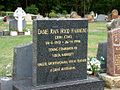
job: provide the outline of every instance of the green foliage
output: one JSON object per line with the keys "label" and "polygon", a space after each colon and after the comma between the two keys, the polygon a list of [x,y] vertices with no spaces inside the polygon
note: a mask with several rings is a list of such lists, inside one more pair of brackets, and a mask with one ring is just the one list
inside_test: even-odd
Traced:
{"label": "green foliage", "polygon": [[0,11],[5,7],[2,5],[0,5]]}
{"label": "green foliage", "polygon": [[65,15],[69,13],[65,10],[63,10],[62,14]]}
{"label": "green foliage", "polygon": [[51,10],[50,14],[49,12],[49,17],[52,18],[58,17],[57,16],[57,15],[55,11],[53,10]]}
{"label": "green foliage", "polygon": [[[106,14],[110,13],[113,9],[115,9],[119,10],[120,13],[120,4],[119,6],[120,0],[36,0],[38,1],[34,0],[0,0],[0,10],[9,11],[13,11],[17,8],[16,7],[20,6],[24,9],[30,7],[31,5],[35,5],[35,8],[33,7],[32,9],[32,7],[27,11],[30,13],[36,14],[39,10],[40,14],[41,14],[45,16],[45,13],[49,13],[48,14],[52,11],[50,10],[54,10],[58,13],[62,13],[65,9],[69,14],[72,11],[76,11],[79,15],[83,15],[84,13],[87,14],[91,11],[92,11],[102,14],[100,13]],[[37,9],[36,11],[35,9],[36,7]]]}
{"label": "green foliage", "polygon": [[37,9],[36,5],[32,4],[33,5],[29,6],[25,9],[27,13],[36,14],[38,14],[38,7]]}

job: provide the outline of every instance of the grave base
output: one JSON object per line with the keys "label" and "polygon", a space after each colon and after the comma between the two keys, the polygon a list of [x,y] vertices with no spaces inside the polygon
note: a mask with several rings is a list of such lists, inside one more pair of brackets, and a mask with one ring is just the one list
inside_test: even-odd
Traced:
{"label": "grave base", "polygon": [[1,77],[0,80],[0,90],[14,90],[12,89],[12,85],[13,83],[12,78],[8,77],[10,78],[6,77]]}
{"label": "grave base", "polygon": [[120,76],[112,76],[108,75],[105,73],[101,74],[100,73],[101,80],[102,78],[105,83],[105,86],[109,88],[120,88]]}
{"label": "grave base", "polygon": [[104,85],[103,81],[98,79],[99,78],[93,77],[88,77],[87,79],[81,80],[72,81],[64,82],[57,83],[44,85],[36,86],[32,86],[32,82],[31,84],[32,81],[30,79],[26,80],[15,81],[13,86],[13,90],[104,90]]}
{"label": "grave base", "polygon": [[19,36],[20,35],[24,35],[24,32],[17,32]]}

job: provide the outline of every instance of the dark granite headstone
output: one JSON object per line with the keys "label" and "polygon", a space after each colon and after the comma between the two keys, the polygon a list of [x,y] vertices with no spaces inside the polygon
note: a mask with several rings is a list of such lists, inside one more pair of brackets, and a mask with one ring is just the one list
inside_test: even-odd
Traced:
{"label": "dark granite headstone", "polygon": [[13,79],[15,80],[19,80],[32,77],[32,62],[33,58],[32,49],[32,43],[22,46],[19,46],[14,48],[14,55],[13,70]]}
{"label": "dark granite headstone", "polygon": [[[27,45],[15,48],[14,52],[15,55],[13,77],[14,81],[13,82],[13,90],[104,90],[104,86],[102,81],[97,78],[93,77],[87,77],[86,63],[87,55],[87,21],[85,20],[36,20],[38,21],[34,21],[33,41],[33,52],[32,49],[32,44]],[[32,63],[32,51],[34,55],[33,58],[33,65],[34,67],[33,72],[33,76],[31,79]],[[48,35],[46,30],[48,29],[49,33]],[[74,53],[71,55],[72,51]],[[39,82],[34,82],[37,81]],[[35,86],[38,85],[40,86]]]}
{"label": "dark granite headstone", "polygon": [[3,36],[3,31],[0,31],[0,36]]}
{"label": "dark granite headstone", "polygon": [[10,31],[3,31],[4,36],[9,36],[10,35]]}
{"label": "dark granite headstone", "polygon": [[97,57],[98,61],[99,59],[100,61],[102,56],[104,59],[101,64],[101,66],[102,72],[106,72],[106,68],[107,68],[106,64],[107,60],[107,42],[103,42],[98,44]]}
{"label": "dark granite headstone", "polygon": [[[17,23],[18,21],[14,19],[10,21],[9,22],[9,31],[17,31],[18,30]],[[22,21],[23,23],[22,22],[23,26],[22,24],[23,28],[26,26],[26,21],[25,20]]]}
{"label": "dark granite headstone", "polygon": [[111,75],[115,76],[120,75],[120,28],[115,28],[117,29],[114,29],[108,32],[108,38],[107,53],[107,72],[110,76]]}
{"label": "dark granite headstone", "polygon": [[36,85],[51,83],[54,83],[62,81],[76,80],[85,79],[87,78],[87,71],[86,67],[87,57],[87,49],[88,31],[87,33],[88,24],[87,20],[35,20],[33,23],[33,70],[33,84]]}

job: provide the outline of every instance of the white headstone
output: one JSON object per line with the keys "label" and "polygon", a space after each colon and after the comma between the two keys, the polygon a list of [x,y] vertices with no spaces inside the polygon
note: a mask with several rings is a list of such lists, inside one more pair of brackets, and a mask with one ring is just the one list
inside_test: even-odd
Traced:
{"label": "white headstone", "polygon": [[22,29],[23,25],[22,27],[22,22],[24,19],[24,18],[26,15],[25,11],[20,7],[19,7],[15,10],[14,15],[15,19],[18,21],[18,25],[17,25],[19,33],[20,32],[24,31]]}

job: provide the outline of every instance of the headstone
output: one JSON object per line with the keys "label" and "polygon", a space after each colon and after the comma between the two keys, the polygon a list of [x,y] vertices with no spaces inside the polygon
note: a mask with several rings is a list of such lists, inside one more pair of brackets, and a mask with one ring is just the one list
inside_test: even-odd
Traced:
{"label": "headstone", "polygon": [[[18,26],[17,28],[18,23],[17,20],[13,19],[14,20],[9,21],[9,31],[18,31]],[[22,28],[25,28],[26,24],[26,21],[24,19],[22,22]]]}
{"label": "headstone", "polygon": [[77,12],[73,11],[72,13],[71,11],[70,18],[80,18],[82,17],[78,15]]}
{"label": "headstone", "polygon": [[[104,86],[102,81],[97,78],[93,77],[87,77],[87,49],[87,43],[88,31],[87,33],[88,24],[87,20],[83,19],[82,20],[74,19],[59,20],[57,19],[50,19],[46,20],[35,20],[33,24],[33,51],[29,50],[30,48],[26,50],[23,47],[22,51],[18,50],[18,52],[22,52],[18,55],[18,59],[16,59],[15,58],[16,62],[14,62],[14,70],[13,72],[17,75],[13,75],[16,80],[14,78],[13,89],[14,90],[75,90],[104,90]],[[33,77],[29,78],[27,77],[31,75],[24,72],[30,72],[31,69],[27,69],[31,67],[32,67],[32,71]],[[25,54],[29,52],[33,53],[33,61],[30,59],[32,55],[30,56]],[[31,63],[32,61],[33,63],[33,68],[31,64],[27,64],[29,59]],[[20,74],[21,72],[26,74]]]}
{"label": "headstone", "polygon": [[53,83],[67,80],[86,79],[87,77],[86,61],[87,59],[87,25],[88,25],[86,20],[38,20],[33,22],[33,33],[33,45],[34,49],[33,56],[34,56],[33,63],[33,81],[34,85],[37,85],[49,83]]}
{"label": "headstone", "polygon": [[3,36],[3,31],[0,31],[0,36]]}
{"label": "headstone", "polygon": [[24,19],[24,18],[26,15],[25,11],[20,7],[19,7],[15,10],[14,15],[14,16],[18,23],[17,24],[18,31],[20,32],[24,31],[23,30],[22,26],[23,28],[22,23],[22,22]]}
{"label": "headstone", "polygon": [[10,34],[10,32],[8,31],[3,31],[3,35],[5,36],[9,36]]}
{"label": "headstone", "polygon": [[111,13],[112,15],[112,19],[114,19],[118,18],[118,12],[119,14],[118,10],[114,9],[113,9]]}
{"label": "headstone", "polygon": [[38,14],[36,18],[38,21],[38,19],[42,19],[44,17],[42,15]]}
{"label": "headstone", "polygon": [[115,76],[120,75],[120,28],[115,28],[117,29],[114,29],[108,32],[108,40],[107,51],[108,49],[107,54],[107,72],[110,76],[111,75]]}
{"label": "headstone", "polygon": [[100,13],[96,19],[96,21],[106,21],[106,19],[107,15],[101,14]]}
{"label": "headstone", "polygon": [[108,31],[113,29],[118,28],[120,27],[120,18],[116,19],[115,19],[108,23],[107,22],[107,27]]}
{"label": "headstone", "polygon": [[102,56],[104,59],[101,64],[101,67],[102,71],[100,72],[106,72],[107,64],[106,66],[107,60],[107,42],[102,42],[98,44],[97,57],[98,60],[100,60]]}
{"label": "headstone", "polygon": [[30,22],[32,21],[32,15],[30,14],[26,14],[25,19],[25,21]]}
{"label": "headstone", "polygon": [[14,55],[13,70],[13,79],[15,80],[19,80],[27,78],[32,77],[32,59],[33,61],[32,57],[33,59],[32,48],[32,43],[29,44],[21,46],[18,46],[14,48]]}

